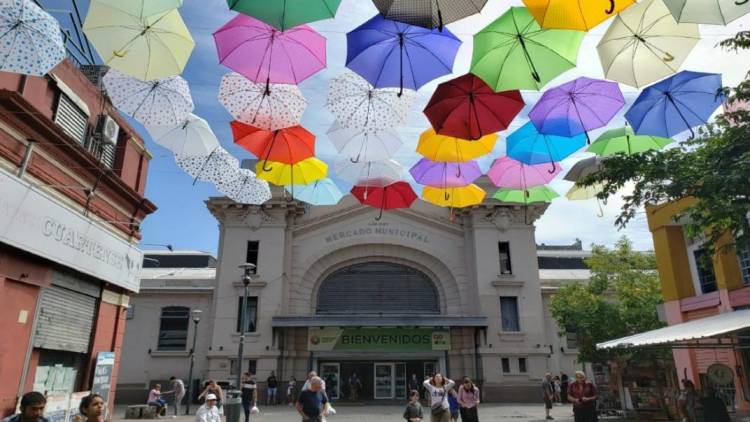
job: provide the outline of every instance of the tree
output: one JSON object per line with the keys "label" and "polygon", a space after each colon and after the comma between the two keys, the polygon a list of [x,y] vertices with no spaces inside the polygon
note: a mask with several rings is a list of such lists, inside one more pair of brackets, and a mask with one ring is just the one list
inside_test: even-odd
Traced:
{"label": "tree", "polygon": [[[578,181],[579,185],[588,186],[599,184],[604,186],[598,197],[603,200],[619,191],[627,184],[634,183],[633,193],[623,197],[625,202],[615,223],[621,228],[627,225],[645,204],[659,204],[673,202],[692,197],[694,202],[677,216],[684,222],[689,236],[695,238],[705,237],[706,243],[714,252],[717,245],[750,248],[750,182],[750,112],[747,105],[750,100],[750,79],[746,78],[737,87],[723,90],[733,111],[726,112],[698,132],[696,138],[688,140],[673,148],[661,151],[653,151],[629,156],[621,154],[605,159],[601,170]],[[737,51],[750,49],[750,31],[744,31],[719,44],[723,47]],[[736,244],[721,242],[726,233],[730,233]]]}
{"label": "tree", "polygon": [[551,299],[551,312],[558,325],[566,330],[577,334],[580,361],[604,363],[627,356],[632,357],[633,351],[598,351],[595,344],[602,342],[662,327],[657,314],[657,305],[662,302],[659,279],[656,270],[655,258],[652,252],[642,252],[634,251],[631,243],[626,237],[622,237],[611,250],[603,246],[593,246],[592,256],[585,260],[591,271],[591,277],[589,283],[576,283],[563,286]]}

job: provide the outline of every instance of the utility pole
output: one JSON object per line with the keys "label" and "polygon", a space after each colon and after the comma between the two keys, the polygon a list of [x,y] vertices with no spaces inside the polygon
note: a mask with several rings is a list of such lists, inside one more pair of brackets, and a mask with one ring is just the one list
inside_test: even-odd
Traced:
{"label": "utility pole", "polygon": [[242,281],[244,287],[244,291],[241,311],[240,324],[240,331],[238,352],[237,373],[237,381],[236,388],[241,390],[242,368],[244,350],[245,328],[247,317],[247,304],[249,292],[249,287],[256,265],[251,263],[246,263],[238,267],[244,270]]}
{"label": "utility pole", "polygon": [[[202,311],[198,309],[194,309],[191,313],[192,313],[192,319],[194,323],[194,334],[192,347],[190,350],[190,358],[189,375],[187,380],[186,393],[187,398],[186,409],[186,414],[190,415],[190,406],[192,399],[192,393],[191,389],[192,385],[192,380],[195,358],[195,353],[196,343],[198,331],[198,325]],[[177,403],[174,405],[178,406],[181,404]]]}

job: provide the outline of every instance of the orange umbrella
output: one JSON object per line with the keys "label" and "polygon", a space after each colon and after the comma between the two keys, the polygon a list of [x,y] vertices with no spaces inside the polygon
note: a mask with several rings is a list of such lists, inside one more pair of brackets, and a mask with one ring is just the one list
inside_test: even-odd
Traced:
{"label": "orange umbrella", "polygon": [[232,121],[231,126],[234,142],[249,151],[262,160],[265,168],[267,161],[279,162],[292,165],[315,155],[315,136],[301,126],[295,126],[271,131],[262,129],[236,121]]}

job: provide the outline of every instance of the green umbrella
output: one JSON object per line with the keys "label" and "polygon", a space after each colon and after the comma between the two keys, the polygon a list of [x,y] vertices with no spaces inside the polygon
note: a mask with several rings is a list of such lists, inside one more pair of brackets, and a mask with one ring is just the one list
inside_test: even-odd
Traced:
{"label": "green umbrella", "polygon": [[471,72],[483,80],[497,92],[514,89],[529,89],[538,90],[548,82],[564,72],[576,66],[577,54],[585,32],[572,30],[542,29],[526,8],[511,7],[510,10],[475,35]]}
{"label": "green umbrella", "polygon": [[546,203],[551,202],[552,199],[559,197],[558,194],[546,185],[532,187],[526,190],[512,189],[503,188],[498,190],[492,197],[502,202],[523,204],[525,205],[533,203]]}
{"label": "green umbrella", "polygon": [[341,0],[227,0],[230,9],[234,10],[263,21],[282,31],[303,24],[334,17],[339,6]]}
{"label": "green umbrella", "polygon": [[601,156],[610,156],[619,153],[623,153],[630,155],[656,149],[660,149],[673,142],[673,139],[647,135],[635,135],[631,127],[625,126],[626,127],[606,131],[586,150]]}

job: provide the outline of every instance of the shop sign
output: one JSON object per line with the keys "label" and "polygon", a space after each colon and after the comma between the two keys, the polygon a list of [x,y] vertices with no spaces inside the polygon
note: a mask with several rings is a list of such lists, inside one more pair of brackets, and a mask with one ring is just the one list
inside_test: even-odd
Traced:
{"label": "shop sign", "polygon": [[115,352],[98,352],[92,385],[92,393],[99,394],[107,405],[108,402],[115,357]]}
{"label": "shop sign", "polygon": [[0,170],[0,184],[2,191],[0,198],[0,241],[121,287],[134,292],[139,291],[141,265],[143,257],[142,252],[132,244],[118,237],[80,213],[67,207],[38,190],[27,182]]}
{"label": "shop sign", "polygon": [[47,398],[44,415],[49,422],[67,422],[67,417],[69,401],[69,394],[49,394]]}
{"label": "shop sign", "polygon": [[355,238],[360,238],[364,239],[379,236],[395,237],[403,240],[426,244],[432,243],[428,233],[399,226],[392,227],[387,223],[382,222],[380,223],[371,223],[366,226],[354,227],[340,227],[340,229],[325,236],[325,242],[328,244],[344,240]]}
{"label": "shop sign", "polygon": [[450,350],[450,332],[446,329],[414,328],[308,328],[308,350],[313,351],[378,351],[401,352],[434,351]]}
{"label": "shop sign", "polygon": [[67,422],[75,422],[76,416],[80,416],[80,404],[83,398],[91,394],[90,390],[83,392],[77,392],[70,395],[70,399],[68,407]]}

